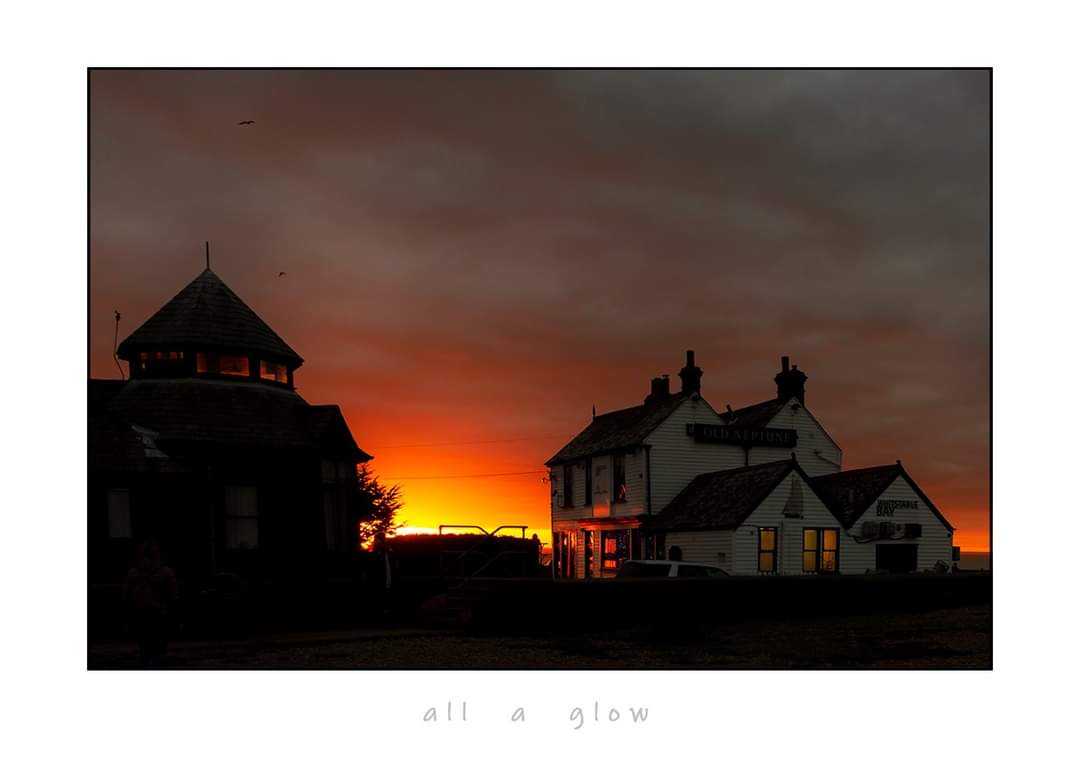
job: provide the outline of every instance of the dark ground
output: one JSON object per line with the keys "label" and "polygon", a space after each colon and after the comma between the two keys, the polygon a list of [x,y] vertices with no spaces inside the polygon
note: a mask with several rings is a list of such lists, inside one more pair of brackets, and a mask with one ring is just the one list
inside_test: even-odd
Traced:
{"label": "dark ground", "polygon": [[[472,634],[458,630],[424,630],[411,627],[265,635],[257,639],[226,641],[174,641],[165,667],[189,669],[795,669],[940,669],[991,669],[991,608],[988,603],[919,611],[774,620],[748,619],[733,623],[703,625],[678,633],[658,627],[639,627],[577,635],[519,636]],[[90,644],[87,663],[90,669],[121,669],[137,667],[134,644],[121,642]]]}

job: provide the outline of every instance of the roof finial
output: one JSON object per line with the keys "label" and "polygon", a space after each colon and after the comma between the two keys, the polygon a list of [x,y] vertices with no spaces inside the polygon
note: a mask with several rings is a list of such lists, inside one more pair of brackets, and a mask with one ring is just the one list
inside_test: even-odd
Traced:
{"label": "roof finial", "polygon": [[209,243],[207,240],[205,244],[206,270],[210,270],[210,256]]}
{"label": "roof finial", "polygon": [[596,415],[596,409],[595,402],[592,406],[592,418],[595,419]]}

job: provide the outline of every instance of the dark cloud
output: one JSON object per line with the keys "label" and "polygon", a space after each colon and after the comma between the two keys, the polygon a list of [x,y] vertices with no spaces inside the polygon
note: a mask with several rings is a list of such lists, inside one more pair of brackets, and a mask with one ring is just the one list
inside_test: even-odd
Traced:
{"label": "dark cloud", "polygon": [[[972,525],[984,526],[988,488],[989,262],[989,75],[984,72],[887,71],[787,72],[152,72],[96,71],[91,76],[92,370],[110,375],[111,309],[120,308],[132,327],[201,269],[201,241],[212,239],[217,271],[309,360],[298,378],[310,398],[343,401],[359,437],[401,422],[440,421],[473,431],[575,429],[593,401],[604,410],[640,399],[652,374],[677,370],[684,348],[695,347],[706,370],[705,390],[716,405],[749,403],[768,396],[778,355],[790,354],[810,373],[811,404],[855,465],[901,458]],[[527,443],[517,451],[520,460],[543,460],[545,450]]]}

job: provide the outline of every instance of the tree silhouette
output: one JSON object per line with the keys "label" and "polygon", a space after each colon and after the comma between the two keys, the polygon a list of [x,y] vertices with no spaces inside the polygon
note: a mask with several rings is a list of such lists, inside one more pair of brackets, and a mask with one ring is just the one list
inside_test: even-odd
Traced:
{"label": "tree silhouette", "polygon": [[396,515],[402,506],[400,491],[400,485],[383,486],[370,471],[367,464],[358,466],[354,511],[359,544],[363,549],[378,547],[391,532],[403,524],[396,522]]}

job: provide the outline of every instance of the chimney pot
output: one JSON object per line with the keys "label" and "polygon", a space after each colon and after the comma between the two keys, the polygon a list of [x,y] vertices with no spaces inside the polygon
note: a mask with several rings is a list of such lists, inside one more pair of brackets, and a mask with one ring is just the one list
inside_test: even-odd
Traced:
{"label": "chimney pot", "polygon": [[797,365],[789,365],[789,356],[782,356],[782,370],[774,378],[777,388],[777,399],[787,400],[794,396],[800,403],[805,405],[805,383],[808,375],[798,369]]}
{"label": "chimney pot", "polygon": [[700,394],[701,385],[700,384],[703,371],[695,365],[695,354],[693,350],[688,350],[686,353],[686,366],[680,370],[679,375],[682,381],[682,392],[687,394],[694,393]]}
{"label": "chimney pot", "polygon": [[658,400],[662,400],[670,396],[669,381],[667,374],[662,376],[653,378],[651,382],[650,394],[646,397],[644,402],[647,404]]}

